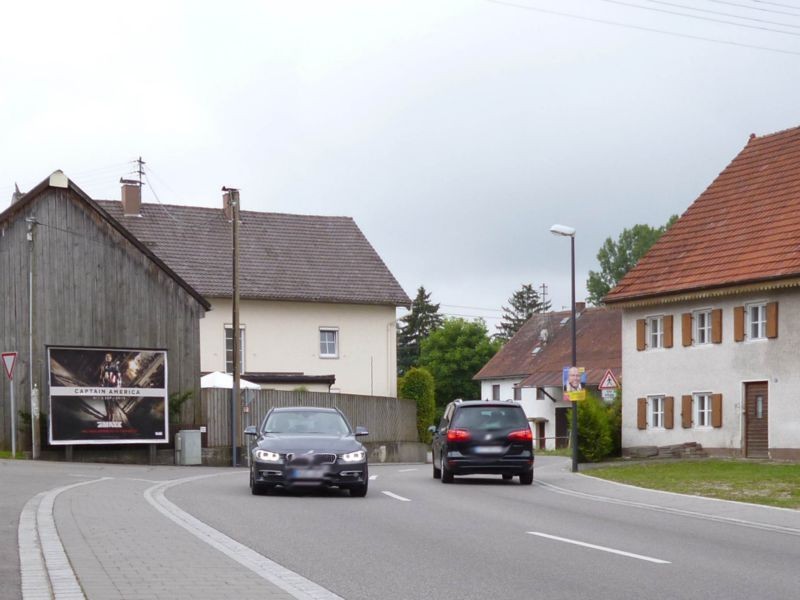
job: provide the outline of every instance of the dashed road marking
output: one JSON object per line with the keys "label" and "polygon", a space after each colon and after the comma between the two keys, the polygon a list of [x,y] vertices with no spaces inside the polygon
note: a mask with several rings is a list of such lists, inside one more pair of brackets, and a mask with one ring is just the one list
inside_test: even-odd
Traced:
{"label": "dashed road marking", "polygon": [[614,554],[636,559],[659,564],[671,564],[670,561],[655,558],[643,555],[632,553],[603,546],[588,543],[538,532],[529,531],[528,534],[557,541]]}
{"label": "dashed road marking", "polygon": [[411,500],[402,496],[393,493],[388,491],[382,491],[382,493],[394,499],[405,502],[410,502]]}

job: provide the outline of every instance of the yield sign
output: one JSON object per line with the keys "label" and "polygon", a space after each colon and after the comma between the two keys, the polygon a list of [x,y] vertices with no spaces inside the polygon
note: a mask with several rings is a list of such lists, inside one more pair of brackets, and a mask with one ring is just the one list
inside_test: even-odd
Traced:
{"label": "yield sign", "polygon": [[13,380],[13,372],[16,361],[17,356],[17,352],[5,352],[0,354],[6,374],[9,380]]}
{"label": "yield sign", "polygon": [[614,375],[611,369],[607,369],[601,380],[600,385],[597,387],[601,390],[606,390],[617,389],[619,386],[618,380]]}

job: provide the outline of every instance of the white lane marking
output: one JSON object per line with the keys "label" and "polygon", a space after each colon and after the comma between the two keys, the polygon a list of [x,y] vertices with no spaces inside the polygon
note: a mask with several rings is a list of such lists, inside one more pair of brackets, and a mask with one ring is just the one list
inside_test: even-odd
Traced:
{"label": "white lane marking", "polygon": [[378,475],[371,475],[370,477],[369,475],[369,480],[376,480],[378,477]]}
{"label": "white lane marking", "polygon": [[382,491],[382,493],[390,497],[400,501],[408,502],[412,501],[410,499],[403,497],[388,491]]}
{"label": "white lane marking", "polygon": [[164,495],[165,490],[173,486],[219,475],[215,474],[203,475],[179,479],[160,483],[147,489],[144,493],[146,500],[162,514],[192,534],[264,579],[280,588],[298,600],[343,600],[340,596],[265,557],[248,547],[236,541],[219,531],[200,521],[171,502]]}
{"label": "white lane marking", "polygon": [[397,471],[401,473],[408,472],[416,471],[419,469],[415,468],[409,468],[407,469],[401,469]]}
{"label": "white lane marking", "polygon": [[528,531],[528,534],[553,540],[610,553],[646,561],[658,564],[671,564],[670,561],[655,558],[628,552],[615,549],[570,539],[537,532]]}
{"label": "white lane marking", "polygon": [[547,488],[555,493],[577,497],[599,502],[633,507],[658,512],[678,515],[693,518],[762,530],[782,533],[796,536],[800,536],[800,529],[796,528],[744,520],[736,518],[715,515],[693,511],[650,504],[614,498],[570,490],[539,480],[538,485]]}
{"label": "white lane marking", "polygon": [[53,513],[55,498],[63,492],[73,488],[110,479],[108,476],[98,479],[76,483],[40,493],[29,500],[24,507],[20,517],[18,529],[18,538],[22,594],[24,600],[54,599],[86,599],[70,564],[56,528]]}

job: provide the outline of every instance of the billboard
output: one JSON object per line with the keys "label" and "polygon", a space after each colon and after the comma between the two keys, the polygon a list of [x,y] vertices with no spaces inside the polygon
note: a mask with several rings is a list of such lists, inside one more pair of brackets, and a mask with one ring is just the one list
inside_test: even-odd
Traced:
{"label": "billboard", "polygon": [[568,366],[562,368],[563,401],[582,401],[586,399],[586,393],[585,389],[586,381],[586,373],[584,367]]}
{"label": "billboard", "polygon": [[165,443],[169,441],[168,430],[167,356],[164,350],[83,348],[78,347],[48,347],[49,413],[49,442],[55,445]]}

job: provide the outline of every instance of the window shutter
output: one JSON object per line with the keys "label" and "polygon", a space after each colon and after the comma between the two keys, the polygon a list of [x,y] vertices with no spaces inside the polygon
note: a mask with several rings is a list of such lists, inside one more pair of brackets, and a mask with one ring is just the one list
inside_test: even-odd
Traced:
{"label": "window shutter", "polygon": [[718,344],[722,343],[722,309],[713,309],[711,312],[711,340],[713,344]]}
{"label": "window shutter", "polygon": [[673,348],[673,315],[667,315],[663,317],[664,331],[664,348]]}
{"label": "window shutter", "polygon": [[685,347],[692,345],[692,313],[683,313],[681,317],[682,323],[682,345]]}
{"label": "window shutter", "polygon": [[766,338],[778,338],[778,302],[771,302],[766,304],[766,315],[767,319],[766,328]]}
{"label": "window shutter", "polygon": [[670,396],[666,396],[664,400],[664,427],[667,429],[673,429],[674,425],[674,397]]}
{"label": "window shutter", "polygon": [[712,426],[717,428],[722,427],[722,394],[711,394],[711,400],[712,414],[711,418],[712,422]]}
{"label": "window shutter", "polygon": [[638,398],[637,403],[637,426],[639,430],[646,429],[647,425],[647,398]]}
{"label": "window shutter", "polygon": [[646,349],[646,323],[645,319],[637,319],[636,324],[636,342],[638,351],[642,351]]}
{"label": "window shutter", "polygon": [[736,342],[740,342],[744,340],[745,311],[743,306],[735,306],[734,309],[734,339]]}
{"label": "window shutter", "polygon": [[682,428],[691,428],[693,419],[692,411],[693,407],[692,402],[694,398],[690,395],[682,395],[682,402],[681,412]]}

